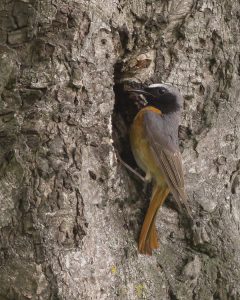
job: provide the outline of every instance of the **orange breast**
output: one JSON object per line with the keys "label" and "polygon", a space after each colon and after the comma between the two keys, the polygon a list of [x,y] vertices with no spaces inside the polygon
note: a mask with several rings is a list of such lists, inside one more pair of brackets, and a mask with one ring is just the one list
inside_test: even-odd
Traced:
{"label": "orange breast", "polygon": [[141,110],[136,116],[131,127],[130,135],[130,139],[132,151],[136,161],[139,167],[146,173],[150,173],[153,178],[158,182],[164,181],[161,170],[154,157],[147,138],[144,126],[144,114],[146,110],[150,110],[158,114],[161,114],[161,111],[153,107],[149,106]]}

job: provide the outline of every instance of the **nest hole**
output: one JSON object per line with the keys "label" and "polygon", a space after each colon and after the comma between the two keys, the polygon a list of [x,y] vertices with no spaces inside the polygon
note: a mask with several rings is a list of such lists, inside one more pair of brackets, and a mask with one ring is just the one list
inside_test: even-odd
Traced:
{"label": "nest hole", "polygon": [[142,172],[137,166],[132,153],[131,149],[129,136],[130,130],[131,125],[136,115],[140,109],[136,96],[126,91],[132,88],[140,88],[139,84],[136,83],[129,80],[122,80],[122,64],[118,62],[115,66],[114,75],[114,83],[115,102],[112,121],[113,129],[113,136],[114,146],[117,153],[121,158],[125,162],[130,166],[135,169],[142,174]]}
{"label": "nest hole", "polygon": [[[143,107],[141,101],[139,101],[138,96],[135,94],[127,92],[130,89],[137,89],[142,88],[142,84],[140,84],[130,80],[124,80],[122,74],[122,64],[118,62],[115,66],[114,80],[115,80],[114,88],[115,98],[115,102],[113,114],[112,118],[113,138],[113,142],[115,150],[118,156],[126,163],[144,177],[145,175],[144,173],[137,165],[131,150],[130,140],[129,136],[131,125],[135,117],[139,110]],[[132,183],[135,187],[139,196],[127,204],[135,207],[136,202],[138,202],[138,205],[142,212],[141,216],[139,216],[135,219],[136,215],[134,218],[138,223],[137,227],[139,230],[139,226],[143,221],[144,215],[146,211],[148,206],[151,193],[152,186],[150,183],[147,187],[144,194],[143,192],[144,186],[143,182],[138,179],[134,174],[129,171],[129,177],[133,180]],[[130,224],[127,225],[131,228],[135,228],[135,226]]]}

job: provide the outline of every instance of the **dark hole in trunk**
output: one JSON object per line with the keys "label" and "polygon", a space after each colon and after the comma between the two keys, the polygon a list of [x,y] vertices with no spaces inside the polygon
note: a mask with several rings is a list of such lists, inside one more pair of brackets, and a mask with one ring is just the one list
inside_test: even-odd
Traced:
{"label": "dark hole in trunk", "polygon": [[[145,175],[139,167],[138,167],[132,154],[129,136],[130,128],[135,116],[141,108],[136,94],[129,94],[126,89],[133,88],[141,89],[141,85],[130,81],[122,80],[122,64],[118,62],[115,66],[115,83],[114,87],[115,99],[115,103],[112,120],[113,130],[113,138],[115,150],[122,160],[144,177]],[[134,199],[124,200],[121,204],[122,208],[128,206],[132,208],[134,215],[130,215],[126,225],[127,227],[137,233],[136,240],[138,235],[137,231],[140,229],[146,211],[148,206],[151,192],[151,184],[149,184],[145,194],[143,193],[144,183],[134,175],[131,171],[127,171],[132,181],[128,182],[136,187],[138,196]],[[135,216],[136,210],[136,204],[142,212],[140,217]],[[131,219],[135,220],[132,225]],[[138,219],[138,224],[134,223]],[[118,165],[122,165],[120,161]],[[123,165],[122,168],[126,168]]]}
{"label": "dark hole in trunk", "polygon": [[115,96],[115,103],[113,115],[113,136],[114,146],[119,156],[128,164],[135,169],[138,168],[138,172],[142,173],[137,166],[132,153],[130,143],[129,136],[130,128],[134,118],[139,110],[140,109],[137,98],[135,94],[128,93],[127,90],[131,88],[140,88],[139,84],[129,81],[125,81],[121,80],[122,72],[121,74],[122,64],[118,62],[115,66],[114,80],[115,80],[114,90]]}

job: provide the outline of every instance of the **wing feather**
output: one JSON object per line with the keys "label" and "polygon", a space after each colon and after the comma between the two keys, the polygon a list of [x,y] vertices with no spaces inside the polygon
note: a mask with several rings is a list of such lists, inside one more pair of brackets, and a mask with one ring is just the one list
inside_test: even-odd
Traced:
{"label": "wing feather", "polygon": [[178,123],[174,124],[175,120],[165,119],[160,115],[150,111],[146,111],[144,117],[144,123],[146,132],[146,136],[149,142],[152,152],[155,157],[156,161],[161,169],[167,183],[178,205],[183,201],[185,208],[189,211],[187,204],[187,198],[184,187],[184,179],[182,162],[181,155],[178,144]]}

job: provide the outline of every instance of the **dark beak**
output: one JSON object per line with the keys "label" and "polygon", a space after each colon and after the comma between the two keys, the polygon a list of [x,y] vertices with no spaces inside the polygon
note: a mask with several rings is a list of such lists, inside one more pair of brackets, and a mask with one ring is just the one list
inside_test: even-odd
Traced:
{"label": "dark beak", "polygon": [[148,96],[154,96],[152,94],[147,91],[147,87],[146,89],[134,89],[126,90],[126,92],[131,92],[129,93],[133,92],[131,93],[136,93]]}

